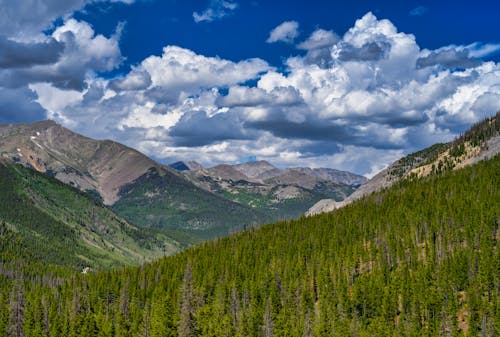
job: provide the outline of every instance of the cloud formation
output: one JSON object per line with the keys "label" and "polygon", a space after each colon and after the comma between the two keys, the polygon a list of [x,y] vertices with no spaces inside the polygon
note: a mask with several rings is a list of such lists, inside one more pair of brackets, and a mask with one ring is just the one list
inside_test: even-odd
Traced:
{"label": "cloud formation", "polygon": [[[421,49],[413,35],[399,32],[391,21],[376,18],[372,13],[366,13],[343,36],[318,28],[297,45],[297,55],[287,58],[283,70],[277,70],[259,57],[237,61],[205,56],[177,46],[164,46],[161,55],[148,56],[125,74],[109,80],[98,75],[116,68],[123,59],[119,48],[120,26],[112,36],[99,35],[87,23],[68,18],[49,35],[38,41],[0,40],[4,48],[0,53],[0,114],[4,121],[39,119],[47,112],[48,116],[77,131],[95,138],[110,138],[123,142],[165,162],[196,159],[206,165],[237,161],[243,157],[252,156],[285,166],[309,165],[334,167],[371,175],[402,155],[437,142],[450,140],[470,125],[500,109],[500,66],[493,62],[483,62],[480,57],[498,52],[500,47],[494,44],[475,43],[467,46],[446,46],[433,50]],[[295,43],[299,36],[297,22],[285,22],[271,32],[269,40]],[[49,45],[53,50],[35,59],[14,56]],[[11,113],[12,102],[23,98],[29,103],[17,110],[23,118]]]}
{"label": "cloud formation", "polygon": [[204,11],[200,13],[196,12],[193,12],[193,18],[196,23],[203,22],[210,22],[221,19],[231,14],[237,9],[238,5],[237,3],[231,0],[211,0],[209,6]]}
{"label": "cloud formation", "polygon": [[0,0],[0,8],[3,8],[0,12],[0,34],[9,37],[13,37],[24,40],[32,40],[43,35],[42,31],[53,27],[54,21],[59,18],[68,19],[73,12],[83,9],[88,4],[94,2],[121,2],[129,4],[135,0],[35,0],[11,1],[13,0]]}
{"label": "cloud formation", "polygon": [[[74,11],[82,9],[91,0],[72,0],[64,1],[42,0],[14,1],[0,0],[1,11],[0,16],[0,122],[15,122],[41,120],[47,117],[47,110],[41,104],[37,89],[47,92],[46,87],[80,91],[85,89],[87,80],[103,72],[110,71],[119,65],[123,59],[118,43],[123,25],[118,26],[115,33],[110,38],[96,33],[87,22],[74,20],[70,16]],[[56,18],[63,18],[62,24],[53,27]],[[45,97],[45,102],[52,102],[56,99]],[[114,2],[130,3],[134,1],[115,0]],[[61,94],[60,100],[64,101],[67,95]],[[52,106],[62,106],[57,104],[48,104]],[[44,31],[50,28],[51,33]]]}
{"label": "cloud formation", "polygon": [[298,22],[294,21],[285,21],[276,27],[271,31],[267,40],[265,41],[268,43],[282,42],[289,43],[293,43],[296,38],[300,35],[298,30],[299,26]]}

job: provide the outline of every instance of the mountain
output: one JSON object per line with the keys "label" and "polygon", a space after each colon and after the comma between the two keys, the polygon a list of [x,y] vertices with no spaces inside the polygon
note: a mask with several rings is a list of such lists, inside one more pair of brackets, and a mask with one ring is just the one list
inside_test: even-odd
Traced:
{"label": "mountain", "polygon": [[140,229],[121,218],[98,202],[78,190],[37,172],[0,158],[0,260],[4,263],[11,263],[18,260],[45,263],[64,266],[80,270],[84,267],[99,269],[127,265],[136,265],[178,251],[181,247],[177,242],[156,231]]}
{"label": "mountain", "polygon": [[349,172],[328,168],[309,168],[298,167],[294,168],[290,168],[289,170],[296,171],[312,176],[314,176],[323,180],[332,181],[337,183],[344,184],[352,186],[359,186],[363,184],[368,180],[366,177]]}
{"label": "mountain", "polygon": [[256,182],[257,180],[250,177],[238,170],[233,166],[225,164],[221,164],[213,167],[202,172],[202,173],[211,177],[217,178],[225,180],[239,181]]}
{"label": "mountain", "polygon": [[305,215],[310,215],[332,211],[372,193],[391,186],[402,179],[426,176],[434,174],[440,174],[447,171],[459,169],[485,159],[490,158],[500,153],[500,111],[494,116],[484,120],[473,126],[461,136],[454,141],[444,144],[437,144],[425,149],[411,154],[398,160],[379,173],[342,201],[327,199],[321,200],[307,211]]}
{"label": "mountain", "polygon": [[102,199],[106,205],[111,205],[119,199],[120,190],[123,186],[132,182],[144,174],[152,167],[159,167],[161,166],[139,152],[118,143],[109,140],[99,141],[88,138],[73,132],[50,120],[31,124],[0,124],[0,155],[51,176],[78,189],[92,193]]}
{"label": "mountain", "polygon": [[[115,142],[107,140],[101,141],[88,138],[73,132],[52,121],[45,121],[31,124],[0,124],[0,157],[18,163],[55,178],[84,192],[103,202],[128,221],[144,227],[160,229],[183,244],[191,244],[198,241],[225,235],[233,231],[246,227],[268,222],[270,218],[254,209],[208,192],[189,181],[181,172],[160,164],[137,151]],[[197,167],[193,162],[183,163],[192,168]]]}
{"label": "mountain", "polygon": [[252,162],[246,162],[232,166],[238,171],[250,178],[262,179],[266,176],[263,175],[270,172],[279,172],[279,169],[272,165],[266,161],[256,161]]}
{"label": "mountain", "polygon": [[114,211],[137,225],[164,230],[170,236],[183,243],[189,244],[230,234],[232,232],[240,230],[248,226],[253,226],[270,221],[267,217],[256,210],[205,190],[195,185],[180,174],[170,174],[160,168],[151,168],[148,172],[131,183],[122,187],[119,200],[111,207]]}
{"label": "mountain", "polygon": [[335,212],[249,229],[231,236],[193,247],[177,254],[140,267],[81,275],[55,276],[36,269],[27,275],[0,268],[0,335],[10,336],[6,331],[21,331],[27,336],[40,336],[46,329],[53,336],[369,336],[496,336],[500,325],[498,314],[500,269],[500,227],[500,155],[470,166],[414,179],[399,180],[389,188],[367,196]]}
{"label": "mountain", "polygon": [[311,169],[307,168],[279,169],[265,161],[258,161],[234,165],[221,164],[208,169],[202,169],[195,171],[182,171],[183,175],[194,184],[210,192],[243,205],[248,206],[262,213],[271,221],[298,217],[318,201],[325,198],[333,198],[337,200],[342,200],[352,193],[360,182],[364,182],[366,178],[347,172],[330,169]]}

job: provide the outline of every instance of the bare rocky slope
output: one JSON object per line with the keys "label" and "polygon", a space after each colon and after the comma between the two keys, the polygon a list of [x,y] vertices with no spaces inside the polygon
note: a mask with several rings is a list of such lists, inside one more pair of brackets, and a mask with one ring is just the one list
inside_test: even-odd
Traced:
{"label": "bare rocky slope", "polygon": [[333,211],[365,196],[388,187],[405,178],[426,176],[432,174],[436,174],[474,164],[482,160],[490,158],[500,153],[500,111],[495,116],[478,123],[456,140],[445,144],[436,144],[423,150],[416,152],[398,160],[380,172],[341,202],[331,199],[324,199],[319,201],[307,211],[305,215],[311,215]]}
{"label": "bare rocky slope", "polygon": [[151,168],[161,166],[137,151],[115,142],[108,140],[100,141],[88,138],[73,132],[52,121],[44,121],[31,124],[0,124],[0,155],[51,176],[65,183],[87,192],[93,191],[98,194],[106,205],[113,205],[119,198],[120,189],[143,175]]}
{"label": "bare rocky slope", "polygon": [[[188,170],[181,170],[183,174],[192,182],[201,188],[234,201],[266,212],[273,220],[297,217],[318,201],[326,197],[336,200],[343,200],[349,195],[360,185],[368,179],[364,177],[348,172],[325,168],[318,169],[300,168],[279,169],[266,161],[256,161],[233,165],[225,164],[206,169]],[[177,163],[170,165],[178,167]]]}

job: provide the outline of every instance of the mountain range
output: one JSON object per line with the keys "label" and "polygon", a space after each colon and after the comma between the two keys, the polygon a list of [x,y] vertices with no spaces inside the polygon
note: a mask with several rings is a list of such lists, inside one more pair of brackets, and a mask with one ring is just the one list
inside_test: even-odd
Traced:
{"label": "mountain range", "polygon": [[58,180],[83,192],[101,202],[125,220],[135,225],[162,231],[175,245],[182,246],[225,235],[244,228],[283,219],[298,217],[318,201],[325,198],[341,200],[350,194],[367,179],[361,176],[346,172],[329,169],[294,168],[281,170],[264,161],[233,165],[220,165],[210,168],[204,168],[196,162],[178,162],[169,166],[158,163],[145,155],[124,145],[108,140],[96,140],[77,134],[52,121],[44,121],[30,124],[0,124],[0,157],[7,161],[17,163]]}

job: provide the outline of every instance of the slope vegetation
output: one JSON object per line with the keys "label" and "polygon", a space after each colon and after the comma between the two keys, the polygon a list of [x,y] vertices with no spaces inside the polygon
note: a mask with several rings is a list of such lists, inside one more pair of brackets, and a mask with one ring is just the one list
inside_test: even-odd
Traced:
{"label": "slope vegetation", "polygon": [[331,199],[325,199],[318,202],[307,211],[306,216],[330,211],[342,207],[371,193],[386,188],[403,179],[433,175],[438,175],[453,170],[459,169],[485,159],[490,158],[500,153],[500,111],[495,116],[486,119],[476,124],[454,141],[443,144],[436,144],[430,147],[401,158],[379,173],[342,201]]}
{"label": "slope vegetation", "polygon": [[399,181],[391,188],[365,197],[335,212],[248,230],[233,236],[194,247],[181,253],[138,268],[70,277],[55,287],[50,279],[36,282],[5,277],[0,280],[0,312],[11,313],[0,316],[0,334],[10,331],[23,331],[27,336],[46,329],[55,335],[97,336],[397,336],[492,336],[499,334],[500,280],[500,156],[463,169],[430,176]]}
{"label": "slope vegetation", "polygon": [[0,260],[4,263],[10,263],[14,261],[39,262],[64,266],[80,270],[84,267],[99,269],[127,265],[139,264],[167,254],[171,254],[180,248],[176,242],[162,234],[138,228],[130,224],[99,203],[77,190],[39,173],[0,159]]}

